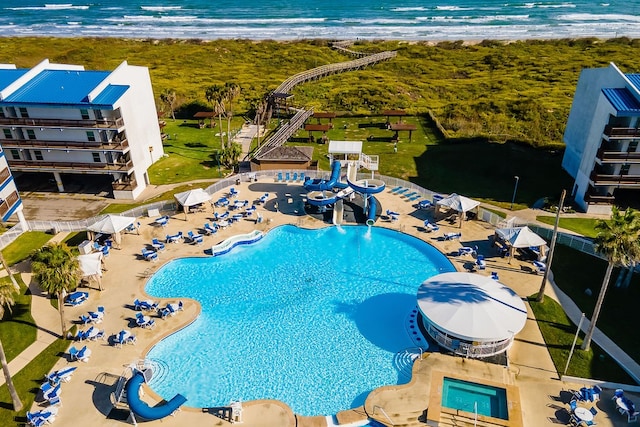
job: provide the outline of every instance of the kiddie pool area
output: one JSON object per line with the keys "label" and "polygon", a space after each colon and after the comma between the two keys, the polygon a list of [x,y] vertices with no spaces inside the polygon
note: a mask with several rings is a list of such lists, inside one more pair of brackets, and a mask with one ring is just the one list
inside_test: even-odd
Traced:
{"label": "kiddie pool area", "polygon": [[359,226],[333,227],[311,230],[285,225],[274,229],[256,244],[239,246],[223,256],[174,260],[162,267],[147,283],[146,292],[155,297],[197,299],[203,311],[191,325],[167,337],[152,348],[147,356],[157,367],[150,385],[156,393],[167,399],[179,393],[187,397],[190,407],[215,407],[228,405],[231,400],[277,399],[284,402],[300,415],[326,415],[362,405],[369,392],[381,386],[407,382],[409,378],[397,364],[396,354],[416,345],[409,335],[407,320],[416,306],[416,290],[424,280],[436,274],[455,270],[450,261],[434,247],[412,236],[385,228]]}

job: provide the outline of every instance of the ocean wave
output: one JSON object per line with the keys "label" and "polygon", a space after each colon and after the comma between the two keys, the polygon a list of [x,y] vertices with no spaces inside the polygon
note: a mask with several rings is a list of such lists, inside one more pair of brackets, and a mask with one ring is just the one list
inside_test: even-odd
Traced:
{"label": "ocean wave", "polygon": [[640,16],[635,15],[617,14],[597,14],[577,13],[572,14],[564,14],[557,17],[558,20],[567,21],[604,21],[608,22],[615,23],[622,21],[631,22],[640,22]]}
{"label": "ocean wave", "polygon": [[420,7],[397,7],[390,9],[393,12],[401,12],[420,11],[424,11],[428,10],[427,8],[418,6]]}
{"label": "ocean wave", "polygon": [[323,23],[327,18],[265,18],[243,19],[221,18],[203,18],[195,16],[161,16],[139,15],[126,15],[122,17],[105,18],[103,21],[110,22],[129,22],[133,23],[138,22],[171,22],[186,21],[190,22],[195,21],[200,24],[207,25],[218,25],[222,24],[229,25],[250,25],[287,24],[291,25],[309,23]]}
{"label": "ocean wave", "polygon": [[161,12],[165,11],[178,10],[182,9],[182,6],[140,6],[141,9],[147,11],[154,11]]}
{"label": "ocean wave", "polygon": [[536,4],[537,7],[542,9],[549,8],[576,8],[577,6],[576,4],[570,3],[566,2],[568,3],[552,4]]}
{"label": "ocean wave", "polygon": [[82,5],[62,4],[46,4],[43,6],[35,6],[13,7],[5,7],[4,10],[12,10],[16,11],[25,10],[36,10],[40,11],[45,10],[49,11],[56,10],[86,10],[91,7],[88,5]]}

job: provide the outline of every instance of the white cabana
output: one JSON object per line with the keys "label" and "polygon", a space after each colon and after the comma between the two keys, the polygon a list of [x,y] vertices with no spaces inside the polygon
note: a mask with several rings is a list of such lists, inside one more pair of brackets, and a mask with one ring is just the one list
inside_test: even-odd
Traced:
{"label": "white cabana", "polygon": [[447,197],[437,201],[436,202],[437,205],[446,207],[457,211],[460,215],[460,221],[459,225],[461,226],[463,217],[467,212],[477,208],[481,202],[453,193]]}
{"label": "white cabana", "polygon": [[82,273],[82,278],[90,282],[95,281],[98,285],[99,289],[102,290],[101,284],[103,260],[104,260],[103,254],[100,252],[93,253],[84,255],[79,255],[77,258],[79,262],[80,269]]}
{"label": "white cabana", "polygon": [[189,207],[194,206],[200,205],[210,200],[211,196],[201,188],[198,188],[175,194],[174,197],[178,203],[182,206],[185,213],[185,216],[188,211]]}
{"label": "white cabana", "polygon": [[539,258],[544,258],[544,251],[547,246],[546,241],[541,237],[535,233],[527,226],[522,227],[502,228],[495,231],[496,237],[507,245],[509,246],[509,253],[510,259],[513,255],[514,248],[538,248],[539,252]]}
{"label": "white cabana", "polygon": [[[135,223],[136,219],[135,217],[131,217],[109,214],[108,214],[87,227],[87,230],[94,233],[109,234],[113,236],[113,240],[118,248],[121,243],[121,232]],[[93,240],[93,236],[90,236],[90,240]]]}
{"label": "white cabana", "polygon": [[474,273],[454,272],[439,274],[424,282],[420,287],[417,294],[417,302],[423,318],[425,327],[430,336],[437,341],[439,345],[459,355],[478,358],[491,356],[506,351],[511,345],[515,336],[524,327],[527,317],[527,310],[522,300],[514,291],[494,279]]}

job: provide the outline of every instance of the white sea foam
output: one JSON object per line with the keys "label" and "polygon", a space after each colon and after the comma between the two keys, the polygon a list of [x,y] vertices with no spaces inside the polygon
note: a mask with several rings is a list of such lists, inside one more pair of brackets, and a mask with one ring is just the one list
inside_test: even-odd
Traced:
{"label": "white sea foam", "polygon": [[141,10],[152,11],[162,12],[165,11],[178,10],[182,9],[182,6],[140,6]]}
{"label": "white sea foam", "polygon": [[614,23],[615,22],[625,21],[628,22],[640,22],[640,16],[635,15],[615,14],[596,14],[578,13],[573,14],[564,14],[557,17],[558,20],[575,21],[605,21]]}
{"label": "white sea foam", "polygon": [[393,12],[401,12],[420,11],[424,11],[428,10],[427,8],[423,7],[396,7],[391,9],[389,9]]}
{"label": "white sea foam", "polygon": [[41,11],[45,10],[49,11],[56,10],[85,10],[89,9],[90,5],[77,5],[75,6],[71,4],[46,4],[43,6],[35,6],[13,7],[7,7],[3,9],[8,10],[12,10],[16,11],[25,10],[36,10]]}

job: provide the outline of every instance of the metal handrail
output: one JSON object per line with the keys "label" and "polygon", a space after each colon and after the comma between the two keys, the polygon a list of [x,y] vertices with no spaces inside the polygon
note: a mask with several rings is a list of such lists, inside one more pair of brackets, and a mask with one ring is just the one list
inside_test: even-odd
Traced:
{"label": "metal handrail", "polygon": [[396,424],[391,420],[391,419],[384,409],[380,406],[378,405],[374,405],[373,410],[373,414],[371,415],[375,415],[376,409],[379,409],[384,416],[385,416],[388,421],[392,426]]}

